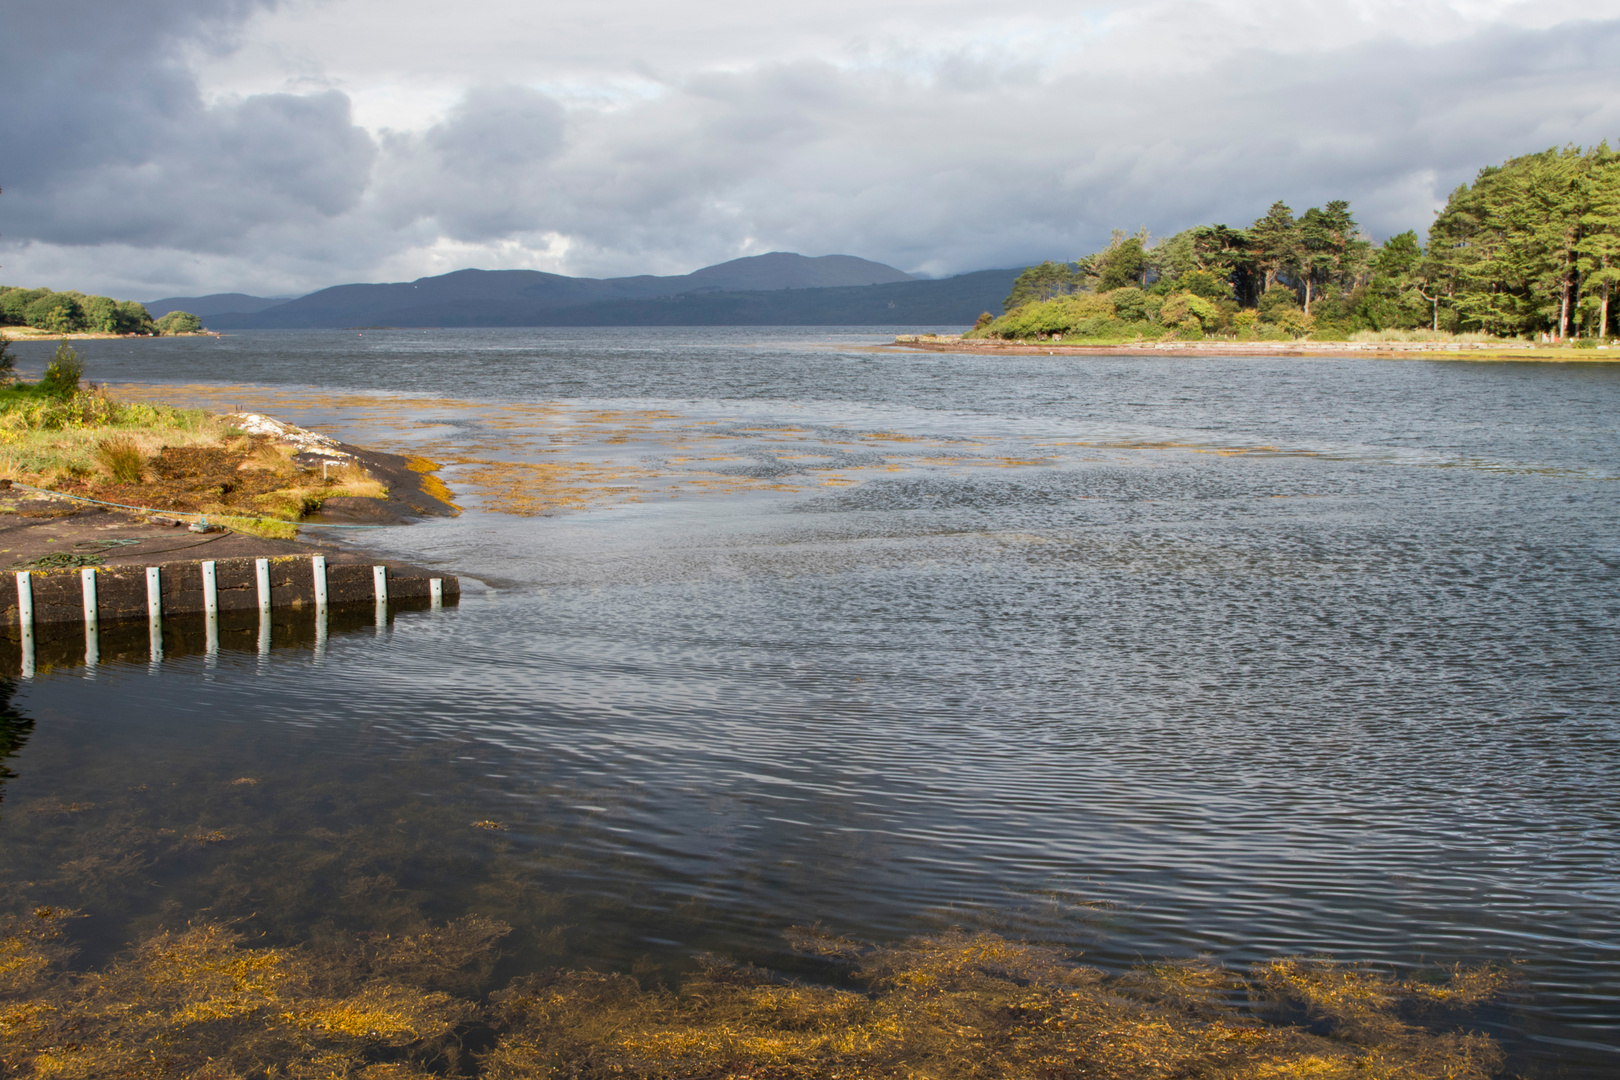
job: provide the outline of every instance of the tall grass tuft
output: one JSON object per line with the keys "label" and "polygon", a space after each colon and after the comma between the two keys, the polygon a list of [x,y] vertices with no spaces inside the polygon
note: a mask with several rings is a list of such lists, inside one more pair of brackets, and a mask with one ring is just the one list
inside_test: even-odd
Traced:
{"label": "tall grass tuft", "polygon": [[106,469],[117,484],[139,484],[143,478],[145,470],[145,458],[138,443],[125,435],[102,440],[95,448],[94,457]]}

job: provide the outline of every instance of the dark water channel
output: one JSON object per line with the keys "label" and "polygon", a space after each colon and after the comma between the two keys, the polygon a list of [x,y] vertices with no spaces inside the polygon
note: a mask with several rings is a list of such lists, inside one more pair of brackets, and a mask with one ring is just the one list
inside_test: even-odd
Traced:
{"label": "dark water channel", "polygon": [[[780,933],[795,923],[885,939],[953,923],[1070,944],[1104,967],[1206,951],[1232,964],[1288,953],[1327,953],[1397,966],[1518,960],[1523,988],[1478,1018],[1526,1075],[1613,1076],[1620,1053],[1620,367],[1364,360],[980,358],[865,351],[881,334],[754,330],[257,333],[215,340],[83,343],[88,373],[113,381],[314,386],[307,416],[343,428],[321,396],[347,390],[487,401],[654,407],[701,421],[905,433],[1045,462],[972,470],[917,462],[847,487],[668,501],[536,519],[479,513],[368,538],[380,546],[495,583],[447,609],[331,637],[321,658],[302,648],[51,670],[13,688],[0,829],[0,897],[78,907],[81,959],[96,963],[147,931],[207,912],[289,942],[477,911],[517,926],[503,974],[548,964],[674,971],[704,949],[793,970]],[[792,465],[762,444],[758,468]]]}

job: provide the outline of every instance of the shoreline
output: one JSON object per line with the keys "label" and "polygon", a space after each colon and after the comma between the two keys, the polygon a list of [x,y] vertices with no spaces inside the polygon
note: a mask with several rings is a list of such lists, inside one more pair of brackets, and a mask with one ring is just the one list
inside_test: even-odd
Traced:
{"label": "shoreline", "polygon": [[[0,602],[0,640],[33,641],[33,630],[82,622],[90,633],[98,620],[113,623],[145,619],[149,610],[181,616],[238,610],[354,605],[375,600],[379,605],[456,602],[460,579],[320,536],[299,535],[303,526],[391,527],[459,513],[433,462],[356,446],[255,413],[227,416],[257,436],[299,451],[291,460],[306,472],[333,462],[359,469],[381,494],[337,495],[297,520],[232,516],[213,508],[186,505],[156,482],[104,487],[72,482],[42,487],[7,478],[0,481],[0,555],[17,583]],[[292,535],[270,536],[257,531],[262,522],[285,524]]]}
{"label": "shoreline", "polygon": [[1490,362],[1521,361],[1579,363],[1620,363],[1620,348],[1579,349],[1550,346],[1543,347],[1486,343],[1402,342],[1248,342],[1208,341],[1134,342],[1109,345],[1010,341],[998,339],[963,340],[959,337],[902,334],[879,348],[967,354],[1110,356],[1160,356],[1168,354],[1191,357],[1279,356],[1304,358],[1353,356],[1380,359],[1421,359]]}
{"label": "shoreline", "polygon": [[40,330],[36,328],[6,325],[0,328],[0,340],[14,342],[45,340],[101,340],[152,339],[182,337],[223,337],[220,332],[205,329],[190,332],[149,334],[85,331],[61,332]]}

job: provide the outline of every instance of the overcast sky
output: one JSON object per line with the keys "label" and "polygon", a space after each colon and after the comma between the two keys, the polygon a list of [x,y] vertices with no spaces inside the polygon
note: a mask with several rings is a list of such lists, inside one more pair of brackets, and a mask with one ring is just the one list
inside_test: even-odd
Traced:
{"label": "overcast sky", "polygon": [[0,281],[145,299],[226,290],[279,296],[355,280],[403,280],[465,267],[522,267],[593,276],[678,272],[768,250],[856,254],[931,276],[1078,255],[1098,247],[1115,227],[1166,234],[1199,222],[1249,223],[1279,197],[1298,209],[1343,196],[1375,237],[1427,225],[1449,191],[1483,166],[1520,153],[1620,136],[1620,0],[1359,0],[1175,0],[1115,5],[1027,0],[1015,7],[953,0],[734,0],[542,2],[531,0],[5,0],[0,75]]}

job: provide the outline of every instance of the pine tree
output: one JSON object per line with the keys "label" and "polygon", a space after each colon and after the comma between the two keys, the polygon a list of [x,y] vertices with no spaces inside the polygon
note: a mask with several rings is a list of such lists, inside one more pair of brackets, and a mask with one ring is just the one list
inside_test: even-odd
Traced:
{"label": "pine tree", "polygon": [[1364,266],[1371,245],[1357,235],[1358,229],[1346,200],[1333,200],[1325,209],[1311,208],[1298,220],[1298,236],[1304,292],[1304,313],[1309,317],[1315,287],[1330,285],[1352,286]]}
{"label": "pine tree", "polygon": [[1038,265],[1026,268],[1014,282],[1012,289],[1003,306],[1006,313],[1028,303],[1047,300],[1074,292],[1076,288],[1076,273],[1074,267],[1066,263],[1055,263],[1049,260]]}
{"label": "pine tree", "polygon": [[1263,295],[1284,275],[1293,276],[1299,272],[1303,254],[1299,227],[1293,217],[1291,208],[1279,200],[1272,205],[1265,216],[1254,223],[1248,231],[1252,250],[1257,263],[1264,273],[1264,286],[1260,291]]}
{"label": "pine tree", "polygon": [[1580,220],[1583,235],[1577,247],[1583,299],[1595,303],[1598,315],[1598,336],[1608,337],[1610,302],[1616,283],[1620,281],[1620,155],[1610,150],[1605,141],[1589,155],[1587,173],[1583,179],[1585,208]]}

